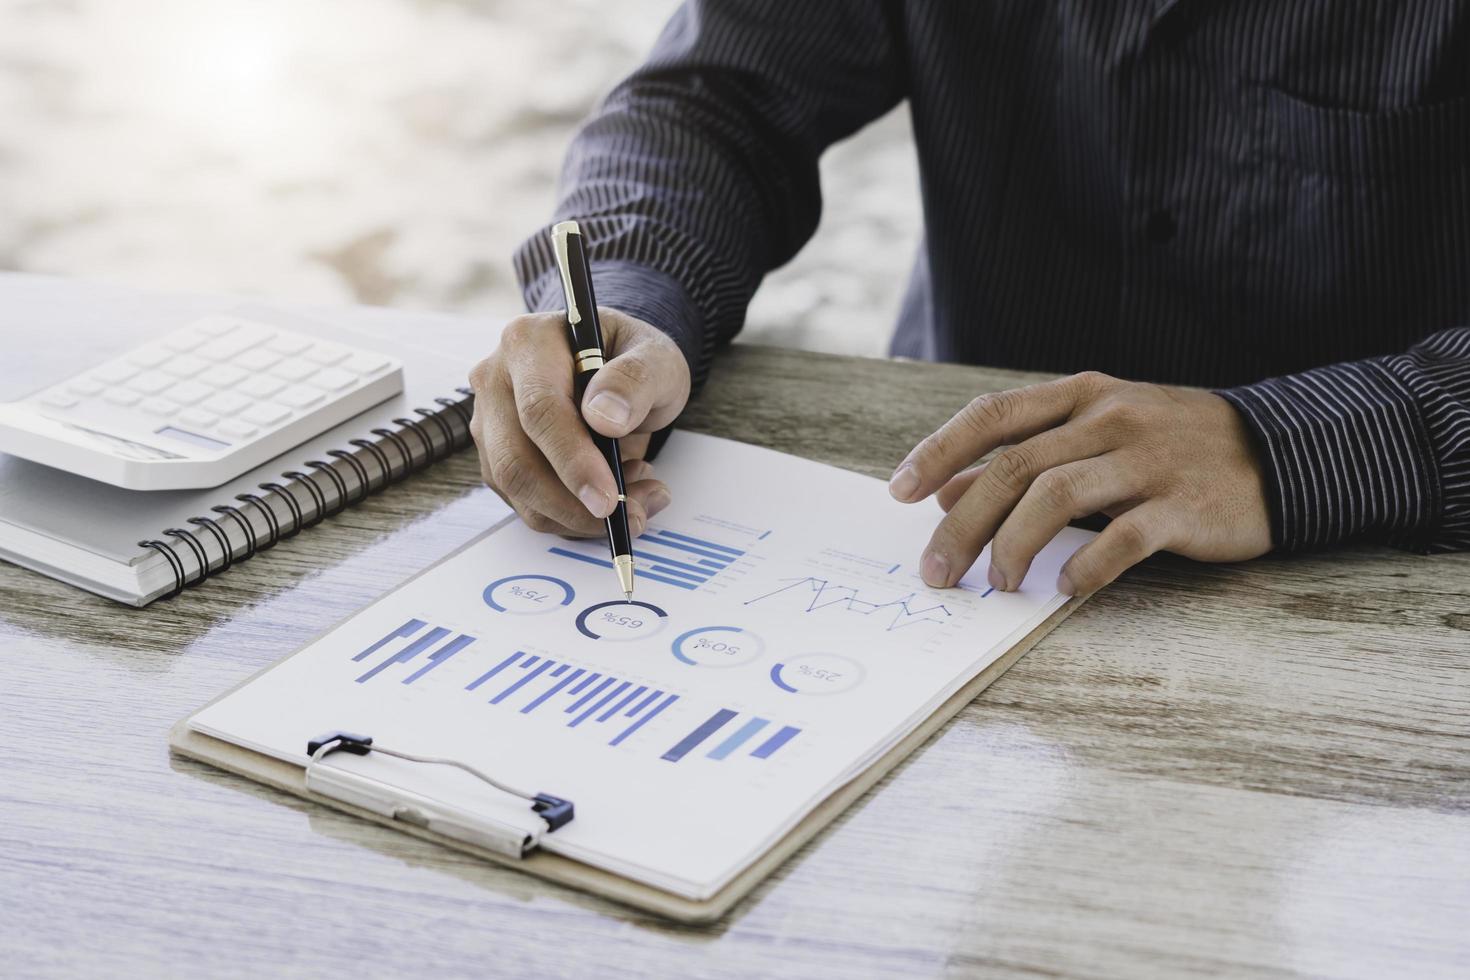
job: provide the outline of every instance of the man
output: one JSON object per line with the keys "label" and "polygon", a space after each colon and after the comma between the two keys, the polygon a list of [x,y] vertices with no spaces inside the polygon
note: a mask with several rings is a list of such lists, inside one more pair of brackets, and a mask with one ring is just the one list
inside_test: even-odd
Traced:
{"label": "man", "polygon": [[[1423,551],[1470,547],[1470,3],[1422,0],[1301,4],[1259,0],[687,0],[645,65],[613,92],[572,144],[557,215],[578,217],[590,240],[611,360],[588,389],[580,411],[636,460],[651,433],[675,420],[718,345],[736,333],[761,275],[788,260],[813,233],[820,211],[817,156],[905,98],[911,105],[927,228],[893,347],[895,354],[1086,374],[975,400],[909,454],[891,478],[892,495],[910,503],[936,493],[947,513],[923,553],[920,572],[932,587],[952,586],[992,540],[991,584],[1015,589],[1040,546],[1071,519],[1102,512],[1113,520],[1063,567],[1061,590],[1090,593],[1157,549],[1220,562],[1372,538]],[[577,416],[559,311],[514,320],[495,353],[475,369],[476,431],[486,478],[537,529],[594,535],[613,504],[613,483]],[[560,311],[559,283],[544,232],[521,246],[516,264],[531,310]],[[631,516],[639,528],[671,498],[645,461],[627,465]],[[970,465],[996,447],[1009,447],[980,469]]]}

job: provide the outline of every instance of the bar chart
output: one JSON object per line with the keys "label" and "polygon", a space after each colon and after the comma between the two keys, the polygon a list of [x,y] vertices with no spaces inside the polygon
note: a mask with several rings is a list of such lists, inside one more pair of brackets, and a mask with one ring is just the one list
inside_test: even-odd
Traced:
{"label": "bar chart", "polygon": [[768,719],[757,716],[749,716],[740,725],[731,725],[742,713],[728,708],[722,708],[716,711],[662,754],[661,759],[676,763],[693,754],[721,732],[726,733],[703,756],[709,759],[722,762],[753,741],[754,745],[746,755],[763,760],[768,758],[798,735],[802,729],[784,724],[763,739],[755,738],[771,728],[772,724]]}
{"label": "bar chart", "polygon": [[577,728],[590,722],[592,726],[607,724],[614,732],[605,744],[616,746],[628,740],[643,726],[679,700],[679,696],[650,686],[526,652],[517,651],[493,666],[465,686],[467,692],[491,691],[486,704],[514,709],[521,715],[539,714],[559,718],[566,728]]}
{"label": "bar chart", "polygon": [[[363,684],[378,676],[394,665],[408,663],[453,632],[450,628],[436,626],[421,635],[416,635],[428,625],[423,619],[411,618],[351,658],[355,662],[362,662],[398,639],[409,640],[406,644],[357,678],[356,683]],[[476,637],[465,634],[459,634],[425,656],[423,665],[401,679],[400,684],[410,685],[431,671],[447,662],[457,653],[474,642]]]}
{"label": "bar chart", "polygon": [[[638,577],[687,590],[694,590],[713,579],[746,553],[742,550],[683,533],[663,528],[651,528],[634,542],[635,565]],[[567,559],[612,569],[605,541],[565,542],[548,549],[549,553]]]}

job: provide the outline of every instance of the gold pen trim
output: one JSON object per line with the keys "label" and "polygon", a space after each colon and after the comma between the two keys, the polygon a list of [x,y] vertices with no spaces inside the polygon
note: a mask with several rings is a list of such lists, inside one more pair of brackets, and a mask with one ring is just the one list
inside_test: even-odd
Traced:
{"label": "gold pen trim", "polygon": [[571,234],[581,235],[578,223],[573,220],[561,221],[553,226],[552,234],[555,257],[561,276],[567,308],[566,313],[569,323],[576,325],[582,320],[576,305],[570,271],[567,241],[567,236]]}

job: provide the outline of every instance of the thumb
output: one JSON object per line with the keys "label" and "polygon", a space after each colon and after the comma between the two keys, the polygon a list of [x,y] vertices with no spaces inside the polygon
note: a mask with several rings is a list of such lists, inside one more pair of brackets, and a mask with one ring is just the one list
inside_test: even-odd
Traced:
{"label": "thumb", "polygon": [[605,436],[620,437],[636,431],[649,432],[664,428],[678,416],[688,399],[690,384],[688,365],[683,355],[671,338],[651,326],[631,343],[625,346],[597,372],[584,393],[582,407],[584,417],[595,430]]}

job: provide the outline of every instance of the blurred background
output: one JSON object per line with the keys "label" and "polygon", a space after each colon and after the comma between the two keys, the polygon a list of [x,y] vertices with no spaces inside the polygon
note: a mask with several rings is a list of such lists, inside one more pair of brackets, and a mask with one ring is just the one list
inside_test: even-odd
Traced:
{"label": "blurred background", "polygon": [[[86,277],[157,289],[236,292],[318,303],[357,303],[469,313],[499,321],[523,309],[508,258],[516,244],[550,216],[561,159],[576,125],[613,84],[640,61],[677,3],[660,0],[0,0],[0,268]],[[824,215],[819,234],[795,261],[766,279],[742,339],[844,353],[883,354],[921,228],[916,172],[906,111],[902,107],[823,158]]]}

